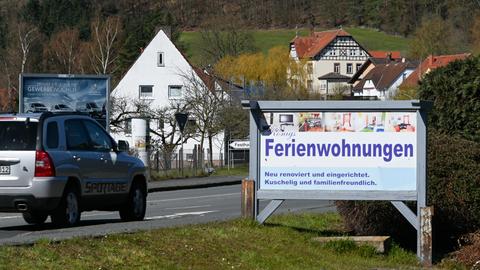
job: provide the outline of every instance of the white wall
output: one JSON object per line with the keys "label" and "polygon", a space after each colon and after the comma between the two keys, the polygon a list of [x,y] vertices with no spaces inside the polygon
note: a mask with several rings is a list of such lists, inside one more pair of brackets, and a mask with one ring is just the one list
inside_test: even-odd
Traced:
{"label": "white wall", "polygon": [[[130,107],[136,101],[140,100],[140,85],[153,85],[153,97],[144,100],[149,103],[151,108],[161,108],[167,106],[172,102],[182,102],[178,99],[169,99],[168,94],[169,85],[185,85],[189,82],[184,77],[194,75],[193,68],[161,29],[135,62],[112,92],[110,96],[120,98],[125,98],[132,101]],[[214,158],[223,152],[223,133],[215,137],[213,150],[214,154]],[[195,144],[199,144],[199,136],[195,139],[190,139],[184,146],[185,152],[189,149],[193,149]],[[112,135],[117,139],[127,139],[132,146],[131,135],[120,132]],[[159,67],[157,63],[159,51],[163,53],[164,65]],[[204,144],[205,149],[209,146],[206,140]]]}

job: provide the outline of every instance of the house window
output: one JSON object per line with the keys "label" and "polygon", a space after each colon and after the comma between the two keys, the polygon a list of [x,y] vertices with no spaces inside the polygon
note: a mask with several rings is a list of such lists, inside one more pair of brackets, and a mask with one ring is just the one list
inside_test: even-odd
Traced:
{"label": "house window", "polygon": [[307,86],[308,90],[312,91],[313,89],[313,80],[307,80]]}
{"label": "house window", "polygon": [[356,71],[357,73],[360,69],[361,68],[362,64],[357,63],[356,66]]}
{"label": "house window", "polygon": [[347,74],[352,74],[353,72],[353,64],[351,63],[347,63]]}
{"label": "house window", "polygon": [[350,49],[349,53],[350,51],[350,56],[355,56],[356,54],[356,50],[354,49]]}
{"label": "house window", "polygon": [[165,66],[164,59],[164,52],[158,52],[157,55],[157,66],[159,67],[163,67]]}
{"label": "house window", "polygon": [[336,73],[340,73],[340,63],[334,63],[334,72]]}
{"label": "house window", "polygon": [[182,97],[182,86],[180,85],[170,85],[168,91],[168,95],[169,99],[177,99]]}
{"label": "house window", "polygon": [[153,98],[153,86],[151,85],[143,85],[139,86],[139,95],[140,99],[148,99]]}

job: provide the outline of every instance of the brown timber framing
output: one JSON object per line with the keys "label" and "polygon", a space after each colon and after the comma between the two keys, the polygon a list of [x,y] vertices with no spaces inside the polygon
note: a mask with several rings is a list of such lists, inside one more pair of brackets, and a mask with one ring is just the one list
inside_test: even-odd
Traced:
{"label": "brown timber framing", "polygon": [[[432,102],[413,100],[405,101],[242,101],[242,106],[250,111],[250,150],[249,179],[255,180],[255,187],[253,215],[259,223],[263,223],[286,199],[348,200],[383,200],[390,201],[417,231],[417,256],[423,265],[428,266],[432,264],[432,227],[431,219],[433,215],[433,209],[427,206],[427,182],[426,173],[427,141],[426,112],[432,108]],[[394,192],[386,191],[333,191],[311,190],[296,191],[292,190],[261,190],[258,179],[260,179],[260,135],[270,129],[264,117],[264,113],[287,112],[380,112],[384,111],[395,112],[416,112],[417,132],[417,191]],[[417,215],[402,201],[417,201]],[[272,200],[263,210],[259,213],[259,199]]]}

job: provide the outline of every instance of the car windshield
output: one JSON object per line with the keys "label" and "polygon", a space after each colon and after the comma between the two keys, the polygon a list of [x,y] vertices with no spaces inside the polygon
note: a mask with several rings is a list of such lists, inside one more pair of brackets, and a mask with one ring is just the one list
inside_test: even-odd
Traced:
{"label": "car windshield", "polygon": [[35,107],[44,107],[44,105],[40,103],[33,103],[32,106]]}
{"label": "car windshield", "polygon": [[32,122],[8,121],[0,121],[0,151],[9,150],[22,150],[20,151],[29,150],[35,150],[36,146],[37,123]]}
{"label": "car windshield", "polygon": [[61,104],[57,106],[59,107],[57,108],[64,109],[69,107],[63,104]]}

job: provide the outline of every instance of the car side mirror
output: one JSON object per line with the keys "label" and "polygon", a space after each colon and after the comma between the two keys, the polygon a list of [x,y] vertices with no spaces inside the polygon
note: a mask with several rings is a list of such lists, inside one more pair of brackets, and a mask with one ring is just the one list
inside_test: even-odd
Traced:
{"label": "car side mirror", "polygon": [[123,140],[119,140],[117,146],[118,151],[123,152],[128,152],[129,150],[129,144],[128,142]]}

